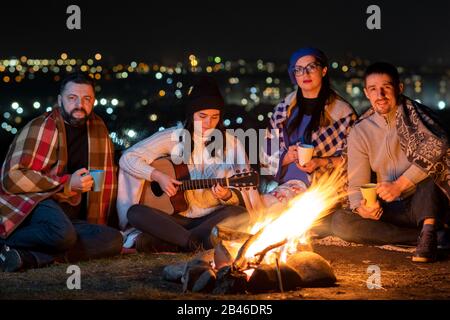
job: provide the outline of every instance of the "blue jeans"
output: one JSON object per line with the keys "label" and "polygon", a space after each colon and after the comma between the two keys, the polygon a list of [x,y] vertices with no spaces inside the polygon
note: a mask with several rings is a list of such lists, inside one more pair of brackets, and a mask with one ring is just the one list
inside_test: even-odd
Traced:
{"label": "blue jeans", "polygon": [[448,221],[448,199],[430,177],[417,184],[415,193],[411,196],[403,200],[388,203],[381,201],[381,205],[383,209],[383,214],[379,220],[364,219],[357,214],[345,209],[339,210],[332,215],[332,221],[331,225],[332,233],[344,240],[360,243],[375,244],[416,244],[418,235],[420,231],[423,221],[428,218],[435,218],[437,221],[437,227],[440,228],[444,223]]}
{"label": "blue jeans", "polygon": [[77,220],[70,220],[59,205],[54,200],[48,199],[39,203],[23,223],[6,239],[0,239],[0,244],[5,244],[13,248],[29,251],[35,258],[39,267],[51,264],[56,258],[62,258],[69,262],[73,262],[92,259],[110,257],[120,253],[122,246],[122,236],[119,231],[110,227],[102,225],[90,224],[85,221]]}

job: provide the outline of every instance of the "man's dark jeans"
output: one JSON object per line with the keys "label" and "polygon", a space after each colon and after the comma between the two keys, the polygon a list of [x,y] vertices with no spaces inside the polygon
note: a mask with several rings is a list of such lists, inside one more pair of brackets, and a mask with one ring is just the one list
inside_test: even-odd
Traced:
{"label": "man's dark jeans", "polygon": [[381,205],[383,209],[383,213],[380,220],[365,219],[354,213],[349,210],[340,209],[332,215],[332,220],[331,227],[333,234],[344,240],[360,243],[379,244],[407,244],[414,245],[416,244],[421,225],[426,218],[436,218],[438,229],[448,218],[448,199],[431,178],[427,178],[417,185],[415,193],[411,196],[405,199],[388,203],[381,200]]}
{"label": "man's dark jeans", "polygon": [[62,258],[66,261],[71,262],[114,256],[120,253],[122,246],[122,234],[117,230],[107,226],[92,224],[79,220],[70,220],[59,205],[54,200],[48,199],[38,204],[31,214],[27,218],[7,239],[0,239],[0,244],[6,244],[12,248],[30,251],[36,259],[39,267],[51,264],[56,258]]}

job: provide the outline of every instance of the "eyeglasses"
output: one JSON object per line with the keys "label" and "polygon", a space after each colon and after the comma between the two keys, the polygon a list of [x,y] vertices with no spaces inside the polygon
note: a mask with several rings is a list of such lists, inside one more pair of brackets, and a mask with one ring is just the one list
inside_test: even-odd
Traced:
{"label": "eyeglasses", "polygon": [[293,69],[293,73],[297,76],[300,76],[305,74],[305,73],[309,74],[315,72],[317,69],[318,68],[322,66],[320,64],[316,62],[311,62],[313,63],[310,63],[304,67],[299,66],[295,66]]}

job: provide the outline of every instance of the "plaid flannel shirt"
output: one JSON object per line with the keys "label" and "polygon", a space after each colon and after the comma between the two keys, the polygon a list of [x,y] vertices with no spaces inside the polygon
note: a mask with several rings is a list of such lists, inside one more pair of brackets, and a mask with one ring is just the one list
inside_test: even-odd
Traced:
{"label": "plaid flannel shirt", "polygon": [[[351,128],[357,117],[353,109],[348,103],[337,97],[334,102],[325,106],[325,111],[332,122],[327,127],[319,127],[318,130],[312,132],[311,139],[311,143],[314,147],[314,157],[328,157],[341,155],[346,146],[346,138]],[[288,150],[287,137],[285,137],[285,124],[290,115],[292,109],[296,104],[296,98],[297,92],[295,91],[290,94],[280,103],[276,106],[270,121],[270,126],[266,131],[265,137],[266,141],[264,145],[265,149],[261,153],[261,163],[272,175],[276,176],[280,168],[279,164],[280,156]],[[279,147],[274,150],[271,146],[278,144]],[[320,175],[324,171],[318,170],[315,172]]]}

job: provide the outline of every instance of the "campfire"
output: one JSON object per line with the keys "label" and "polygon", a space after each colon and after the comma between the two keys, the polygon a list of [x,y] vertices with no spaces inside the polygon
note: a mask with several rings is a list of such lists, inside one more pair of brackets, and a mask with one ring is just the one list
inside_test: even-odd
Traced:
{"label": "campfire", "polygon": [[[165,277],[169,280],[182,280],[184,291],[211,292],[219,294],[230,293],[282,291],[309,286],[327,286],[334,285],[336,278],[329,263],[321,257],[312,251],[308,231],[322,218],[329,214],[343,196],[337,192],[343,186],[342,170],[335,170],[330,174],[322,175],[320,179],[313,182],[311,187],[291,200],[280,212],[263,213],[264,219],[259,219],[242,231],[237,231],[233,228],[220,225],[213,229],[213,238],[217,244],[214,249],[203,253],[184,265],[170,266],[165,269]],[[177,277],[172,273],[178,267]]]}

